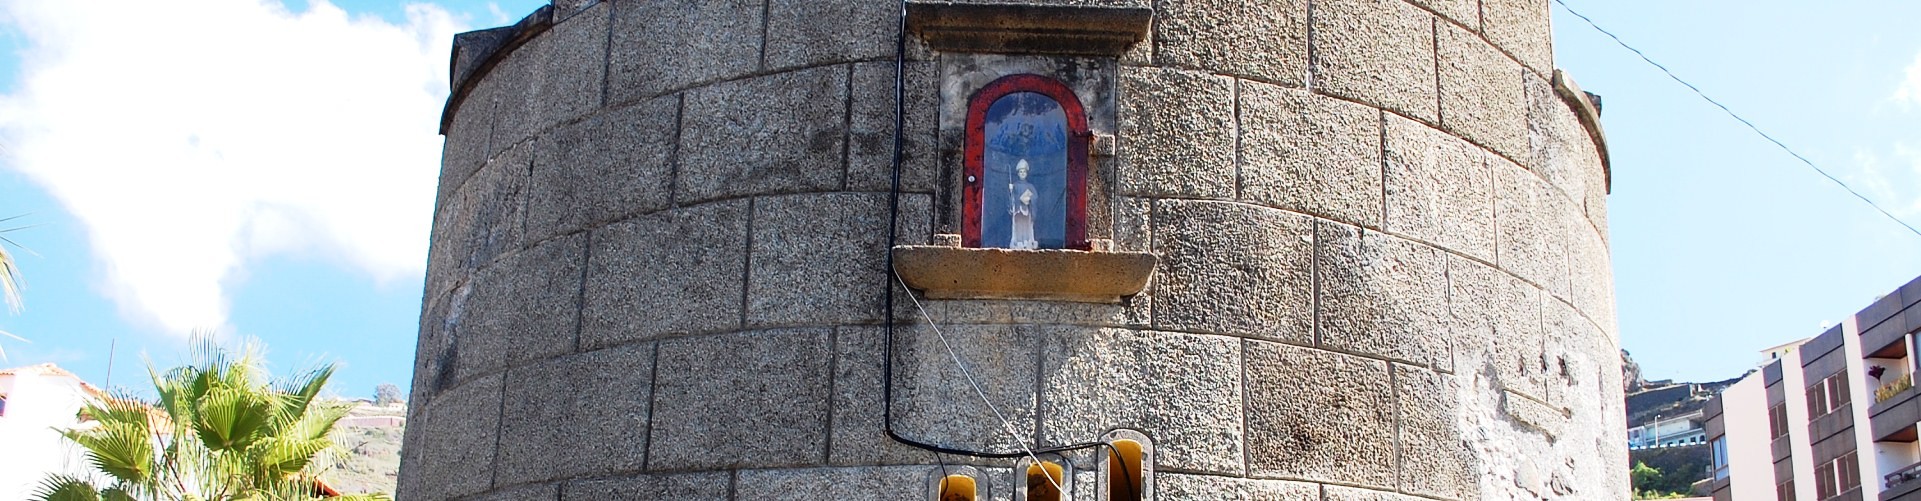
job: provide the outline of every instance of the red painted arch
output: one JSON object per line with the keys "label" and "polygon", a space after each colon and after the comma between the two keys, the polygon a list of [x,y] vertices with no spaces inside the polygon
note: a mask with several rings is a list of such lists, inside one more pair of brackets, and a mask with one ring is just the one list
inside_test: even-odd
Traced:
{"label": "red painted arch", "polygon": [[963,245],[967,247],[981,247],[982,186],[984,182],[985,119],[988,109],[1000,98],[1019,92],[1031,92],[1050,97],[1062,107],[1068,127],[1065,238],[1068,249],[1089,250],[1086,234],[1086,187],[1090,134],[1082,104],[1070,88],[1056,79],[1030,74],[1017,74],[999,78],[980,89],[969,100],[965,133],[963,185],[963,214],[962,231]]}

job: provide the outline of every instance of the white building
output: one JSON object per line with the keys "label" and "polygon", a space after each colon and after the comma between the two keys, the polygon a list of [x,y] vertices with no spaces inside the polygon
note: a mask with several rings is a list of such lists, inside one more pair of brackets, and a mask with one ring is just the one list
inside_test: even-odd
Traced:
{"label": "white building", "polygon": [[1712,486],[1716,500],[1887,501],[1921,501],[1921,448],[1917,448],[1917,422],[1921,422],[1921,401],[1911,383],[1915,365],[1915,336],[1921,332],[1921,277],[1813,338],[1766,350],[1770,361],[1712,399],[1704,409],[1715,466]]}
{"label": "white building", "polygon": [[26,499],[48,474],[87,471],[80,447],[65,440],[57,430],[81,426],[80,411],[87,398],[103,397],[101,390],[51,363],[0,370],[0,500]]}

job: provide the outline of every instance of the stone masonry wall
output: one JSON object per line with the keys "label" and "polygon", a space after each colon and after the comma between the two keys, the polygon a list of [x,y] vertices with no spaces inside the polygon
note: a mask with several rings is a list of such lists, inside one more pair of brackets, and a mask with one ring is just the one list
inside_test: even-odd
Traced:
{"label": "stone masonry wall", "polygon": [[[1605,215],[1606,174],[1588,132],[1553,87],[1547,0],[1063,0],[1153,7],[1152,34],[1118,61],[1117,129],[1118,154],[1096,166],[1116,183],[1110,215],[1117,248],[1157,252],[1162,261],[1148,290],[1124,305],[984,300],[926,301],[928,313],[986,384],[988,394],[1020,429],[1012,439],[973,395],[908,297],[900,296],[895,415],[902,434],[954,446],[994,449],[1087,441],[1120,427],[1152,437],[1159,500],[1628,499],[1625,433]],[[400,499],[922,499],[938,458],[888,441],[881,429],[882,295],[893,107],[893,48],[898,4],[888,0],[555,0],[552,25],[464,83],[467,94],[450,111],[399,492]],[[957,200],[939,131],[939,54],[911,43],[901,243],[926,243]],[[990,499],[1011,499],[1011,462],[941,458],[981,469]],[[1076,499],[1095,499],[1091,454],[1077,455]]]}

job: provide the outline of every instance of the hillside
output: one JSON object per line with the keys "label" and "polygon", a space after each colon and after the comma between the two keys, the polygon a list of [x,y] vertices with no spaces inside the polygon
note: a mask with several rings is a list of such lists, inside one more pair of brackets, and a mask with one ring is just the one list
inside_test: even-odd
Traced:
{"label": "hillside", "polygon": [[326,482],[342,493],[394,493],[400,458],[406,403],[379,406],[364,400],[359,400],[347,418],[335,427],[333,435],[340,448],[334,467],[324,470],[321,476]]}

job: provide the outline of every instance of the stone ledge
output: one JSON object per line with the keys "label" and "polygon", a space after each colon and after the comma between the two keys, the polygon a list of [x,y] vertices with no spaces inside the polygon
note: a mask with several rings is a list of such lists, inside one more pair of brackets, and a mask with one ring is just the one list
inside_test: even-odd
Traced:
{"label": "stone ledge", "polygon": [[907,5],[909,29],[923,38],[931,48],[938,51],[1059,54],[1074,55],[1118,56],[1146,37],[1153,18],[1153,9],[1138,7],[1065,6],[1025,4],[973,4],[909,1]]}
{"label": "stone ledge", "polygon": [[910,245],[893,247],[895,271],[909,287],[920,290],[930,299],[1033,299],[1116,304],[1144,289],[1158,262],[1154,254],[1143,252],[1101,252],[1057,249],[1029,250]]}
{"label": "stone ledge", "polygon": [[1570,107],[1575,113],[1579,121],[1590,135],[1600,159],[1603,170],[1603,187],[1606,192],[1611,193],[1611,169],[1606,141],[1600,120],[1601,106],[1599,102],[1591,97],[1597,97],[1583,91],[1564,71],[1558,69],[1553,72],[1552,85],[1557,93]]}
{"label": "stone ledge", "polygon": [[476,82],[516,49],[552,27],[555,21],[553,5],[546,5],[537,9],[514,25],[473,31],[458,34],[454,36],[450,65],[450,95],[443,109],[439,133],[443,135],[447,134],[456,111],[466,97],[471,87],[470,83]]}

